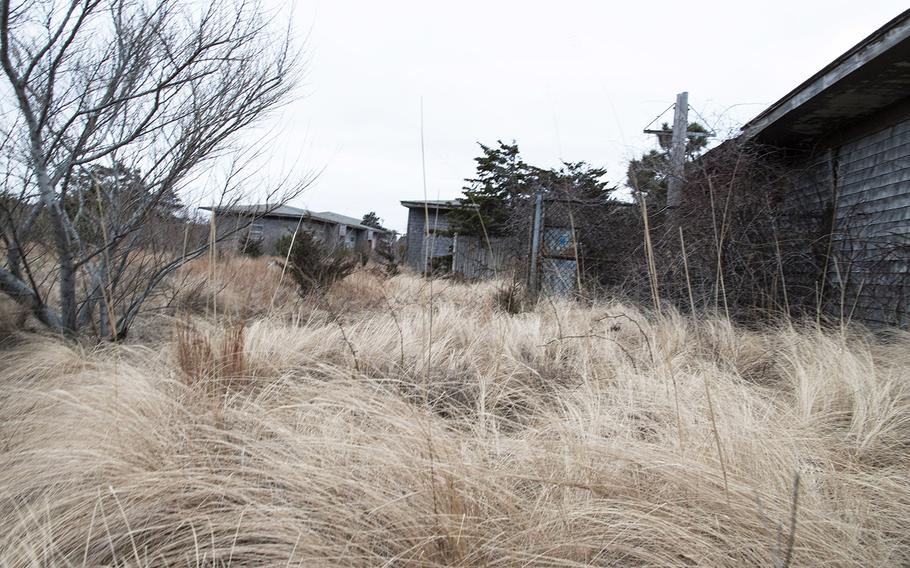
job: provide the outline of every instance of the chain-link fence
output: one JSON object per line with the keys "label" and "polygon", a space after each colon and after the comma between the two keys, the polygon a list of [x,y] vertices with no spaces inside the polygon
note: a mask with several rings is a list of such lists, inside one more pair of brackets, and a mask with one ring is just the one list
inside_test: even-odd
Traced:
{"label": "chain-link fence", "polygon": [[636,222],[630,204],[611,200],[597,199],[587,200],[580,198],[549,194],[540,196],[535,202],[534,224],[531,231],[531,260],[528,282],[532,292],[545,294],[572,295],[582,293],[593,284],[603,284],[616,279],[616,266],[621,256],[628,253],[628,241],[634,230],[628,221]]}
{"label": "chain-link fence", "polygon": [[525,282],[532,297],[541,294],[589,297],[608,295],[656,306],[667,304],[686,311],[721,313],[738,320],[757,320],[785,313],[906,325],[910,311],[910,278],[906,267],[910,240],[906,235],[888,233],[879,229],[881,214],[864,202],[833,204],[813,195],[814,190],[831,192],[837,165],[825,161],[821,180],[813,168],[797,169],[760,149],[730,145],[717,150],[690,167],[680,207],[665,208],[665,198],[655,191],[636,203],[622,203],[603,197],[589,198],[551,188],[510,200],[510,218],[495,238],[458,238],[448,261],[452,271],[473,278],[515,273],[516,281]]}

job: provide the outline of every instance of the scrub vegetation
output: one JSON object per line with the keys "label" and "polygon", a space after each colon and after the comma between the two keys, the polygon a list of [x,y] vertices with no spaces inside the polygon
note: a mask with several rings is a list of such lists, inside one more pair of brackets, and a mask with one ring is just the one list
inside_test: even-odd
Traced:
{"label": "scrub vegetation", "polygon": [[302,297],[274,259],[240,257],[196,260],[176,273],[174,297],[158,313],[141,317],[128,341],[91,346],[40,333],[5,330],[0,365],[0,566],[495,566],[895,566],[910,563],[910,383],[910,335],[788,321],[749,330],[712,315],[682,316],[668,309],[658,316],[631,305],[551,299],[504,305],[508,280],[463,283],[362,268],[318,294]]}

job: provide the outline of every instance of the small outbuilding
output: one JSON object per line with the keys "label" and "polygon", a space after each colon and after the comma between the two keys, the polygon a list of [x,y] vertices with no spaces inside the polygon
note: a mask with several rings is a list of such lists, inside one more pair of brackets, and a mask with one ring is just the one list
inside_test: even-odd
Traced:
{"label": "small outbuilding", "polygon": [[422,272],[433,269],[433,259],[452,256],[453,237],[449,231],[449,213],[461,204],[456,200],[405,200],[400,203],[408,209],[405,262],[416,270]]}

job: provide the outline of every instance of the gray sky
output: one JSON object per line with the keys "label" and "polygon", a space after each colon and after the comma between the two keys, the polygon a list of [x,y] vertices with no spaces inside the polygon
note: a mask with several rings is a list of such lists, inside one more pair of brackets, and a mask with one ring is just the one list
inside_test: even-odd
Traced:
{"label": "gray sky", "polygon": [[554,167],[561,159],[607,166],[609,180],[622,183],[626,161],[656,143],[640,131],[684,89],[690,92],[690,104],[721,136],[742,124],[907,7],[906,0],[855,0],[735,2],[731,1],[513,1],[297,0],[293,24],[298,35],[307,36],[308,70],[300,98],[271,120],[278,133],[271,158],[280,167],[299,160],[313,169],[325,169],[316,184],[291,204],[320,211],[329,210],[358,217],[374,209],[390,228],[405,230],[406,211],[398,201],[423,197],[420,155],[420,105],[423,98],[428,198],[458,197],[464,178],[472,176],[478,142],[517,141],[527,162]]}

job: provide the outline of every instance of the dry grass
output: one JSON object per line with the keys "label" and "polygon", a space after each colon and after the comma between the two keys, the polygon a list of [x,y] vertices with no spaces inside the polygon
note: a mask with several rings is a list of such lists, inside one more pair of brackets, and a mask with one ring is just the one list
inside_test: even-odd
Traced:
{"label": "dry grass", "polygon": [[6,296],[0,295],[0,346],[7,340],[14,338],[16,332],[24,327],[28,315],[27,311]]}
{"label": "dry grass", "polygon": [[[746,332],[722,320],[692,321],[670,314],[655,322],[629,306],[543,302],[525,313],[511,314],[495,306],[502,283],[432,285],[406,274],[386,281],[363,271],[339,284],[319,303],[280,303],[280,316],[249,321],[246,326],[200,318],[175,324],[172,339],[160,345],[86,350],[41,337],[15,344],[0,355],[0,500],[0,565],[247,566],[300,564],[318,566],[776,566],[896,566],[910,563],[910,383],[910,336],[896,332],[883,341],[857,329],[847,332],[791,327]],[[231,295],[243,302],[269,299],[275,288],[248,286],[246,291],[220,290],[227,314]]]}
{"label": "dry grass", "polygon": [[214,313],[239,319],[244,319],[282,314],[294,309],[297,293],[289,276],[282,277],[281,264],[273,257],[263,257],[225,256],[216,260],[213,268],[210,257],[203,256],[181,267],[171,280],[173,301],[171,307],[178,312],[187,312],[197,314]]}

